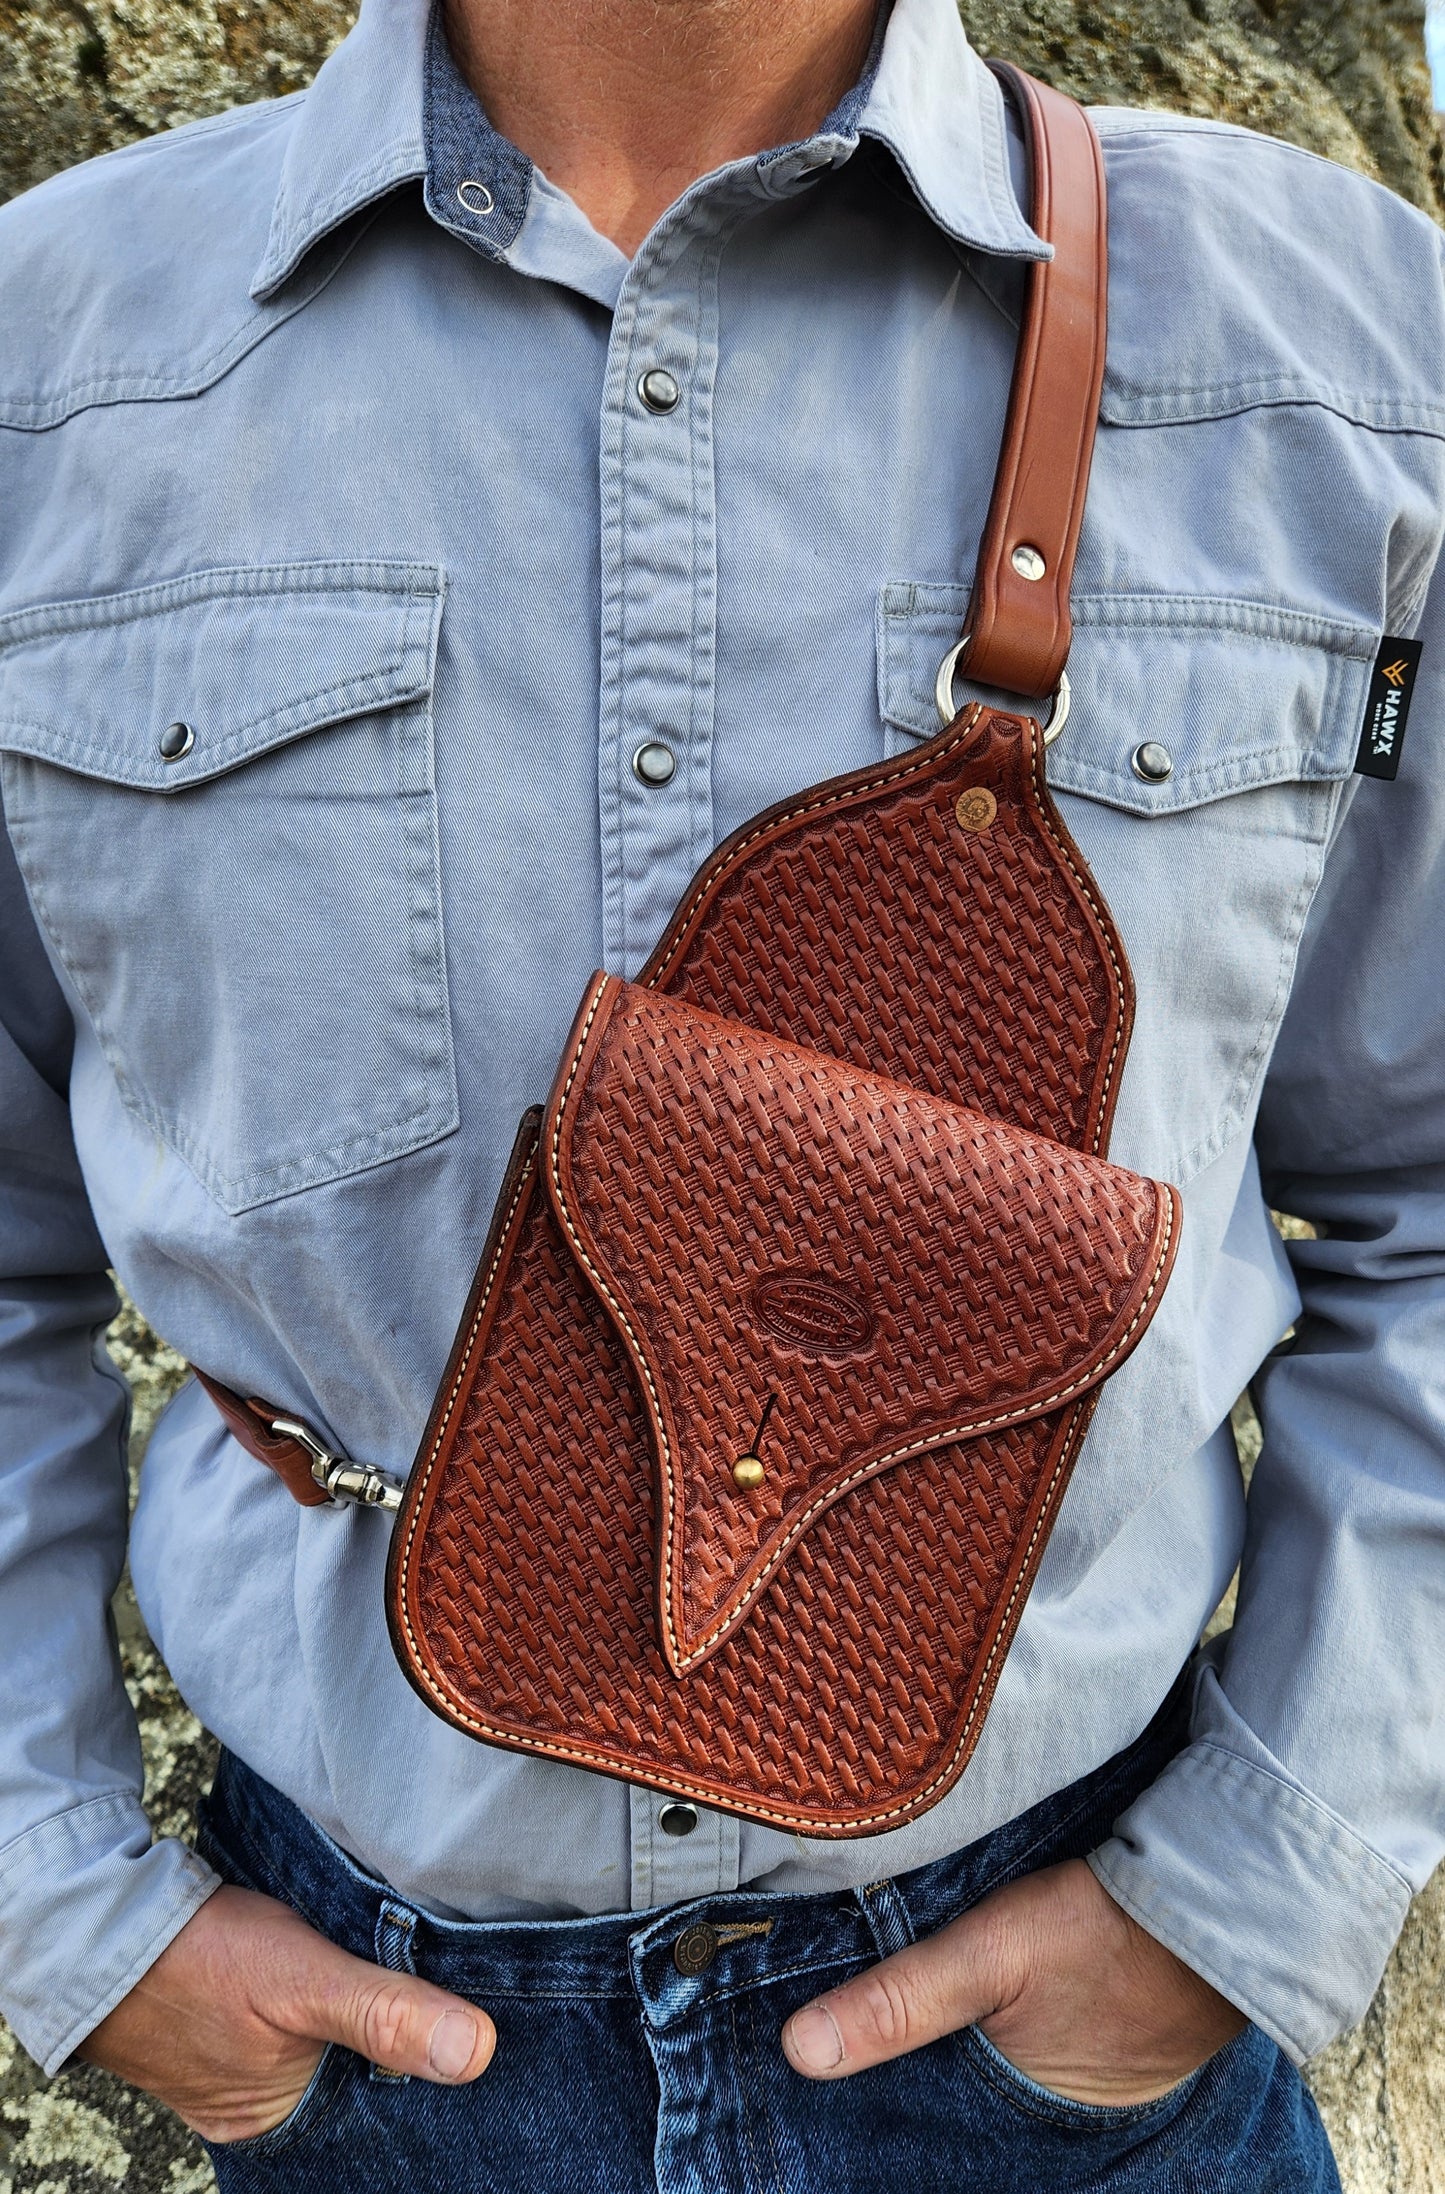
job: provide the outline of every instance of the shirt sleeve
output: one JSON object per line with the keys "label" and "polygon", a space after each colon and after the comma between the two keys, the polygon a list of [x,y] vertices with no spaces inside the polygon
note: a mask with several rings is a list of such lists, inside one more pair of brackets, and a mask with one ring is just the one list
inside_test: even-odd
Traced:
{"label": "shirt sleeve", "polygon": [[45,2071],[53,2072],[128,1991],[218,1883],[214,1873],[177,1840],[153,1843],[141,1801],[143,1778],[138,1728],[123,1685],[109,1605],[123,1565],[127,1525],[126,1390],[102,1343],[117,1302],[75,1154],[66,1095],[74,1030],[66,1003],[37,933],[7,836],[0,826],[0,1429],[0,1637],[3,1641],[4,1714],[0,1724],[0,2009]]}
{"label": "shirt sleeve", "polygon": [[1121,1820],[1090,1863],[1119,1903],[1302,2061],[1365,2013],[1409,1905],[1445,1853],[1445,888],[1445,577],[1438,573],[1419,628],[1424,651],[1396,781],[1353,779],[1303,940],[1294,987],[1266,1082],[1255,1138],[1270,1204],[1313,1223],[1319,1238],[1288,1244],[1303,1304],[1294,1345],[1266,1362],[1254,1388],[1265,1440],[1251,1485],[1237,1616],[1199,1672],[1190,1745]]}

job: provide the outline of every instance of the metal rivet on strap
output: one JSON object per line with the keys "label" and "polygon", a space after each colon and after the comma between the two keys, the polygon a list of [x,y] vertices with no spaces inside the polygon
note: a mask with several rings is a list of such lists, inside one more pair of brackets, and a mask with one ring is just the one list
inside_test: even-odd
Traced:
{"label": "metal rivet on strap", "polygon": [[1152,741],[1140,744],[1134,751],[1131,760],[1131,766],[1136,776],[1146,783],[1161,783],[1171,776],[1173,768],[1172,757],[1168,749],[1161,744]]}
{"label": "metal rivet on strap", "polygon": [[672,1837],[683,1837],[692,1833],[698,1824],[699,1816],[698,1808],[690,1802],[673,1800],[662,1806],[659,1815],[659,1825],[663,1832]]}
{"label": "metal rivet on strap", "polygon": [[1038,582],[1046,575],[1047,567],[1045,558],[1037,548],[1030,544],[1022,544],[1014,549],[1011,559],[1012,567],[1018,575],[1029,582]]}
{"label": "metal rivet on strap", "polygon": [[195,746],[195,733],[187,723],[177,721],[171,724],[163,731],[158,742],[158,749],[161,756],[166,762],[175,762],[189,754]]}
{"label": "metal rivet on strap", "polygon": [[711,1966],[719,1946],[719,1939],[716,1929],[703,1921],[688,1927],[676,1941],[673,1952],[673,1961],[679,1973],[688,1977],[700,1975]]}
{"label": "metal rivet on strap", "polygon": [[676,770],[676,758],[671,749],[662,741],[649,741],[638,747],[632,758],[632,767],[635,775],[642,784],[655,788],[663,786],[670,782]]}

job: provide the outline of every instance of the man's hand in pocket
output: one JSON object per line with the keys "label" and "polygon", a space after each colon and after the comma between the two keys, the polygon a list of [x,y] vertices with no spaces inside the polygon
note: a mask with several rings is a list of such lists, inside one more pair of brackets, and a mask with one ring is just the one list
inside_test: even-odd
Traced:
{"label": "man's hand in pocket", "polygon": [[1234,2006],[1137,1924],[1107,1895],[1083,1861],[1070,1861],[1024,1878],[994,1893],[959,1919],[799,2010],[784,2027],[784,2050],[796,2070],[816,2078],[842,2078],[974,2023],[1024,2075],[1056,2093],[1090,2104],[1129,2105],[1153,2100],[1181,2081],[1242,2030],[1246,2020]]}
{"label": "man's hand in pocket", "polygon": [[492,2021],[478,2007],[410,1975],[390,1972],[340,1950],[279,1901],[227,1885],[209,1898],[135,1987],[94,2031],[79,2054],[158,2097],[204,2138],[222,2143],[251,2138],[281,2123],[301,2098],[328,2042],[338,2042],[374,2063],[447,2085],[476,2079],[491,2059],[496,2039]]}

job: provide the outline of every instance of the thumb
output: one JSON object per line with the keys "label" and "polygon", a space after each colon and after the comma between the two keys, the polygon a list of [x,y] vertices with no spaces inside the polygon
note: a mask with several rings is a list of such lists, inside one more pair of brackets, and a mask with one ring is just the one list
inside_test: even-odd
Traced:
{"label": "thumb", "polygon": [[477,2077],[491,2060],[497,2039],[492,2020],[478,2006],[416,1977],[379,1968],[322,1940],[298,2022],[311,2038],[339,2043],[382,2068],[440,2083],[463,2084]]}
{"label": "thumb", "polygon": [[819,2079],[838,2079],[897,2057],[992,2014],[1018,1991],[1006,1940],[983,1913],[970,1913],[809,2003],[787,2020],[782,2038],[787,2059],[800,2074]]}

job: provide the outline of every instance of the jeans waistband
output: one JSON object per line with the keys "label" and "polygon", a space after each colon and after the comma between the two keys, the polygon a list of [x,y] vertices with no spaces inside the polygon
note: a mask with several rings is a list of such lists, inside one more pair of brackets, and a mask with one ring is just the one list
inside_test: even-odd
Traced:
{"label": "jeans waistband", "polygon": [[824,1936],[839,1956],[884,1954],[936,1928],[1012,1878],[1090,1850],[1186,1740],[1189,1692],[1187,1674],[1181,1676],[1142,1736],[1104,1765],[954,1854],[884,1882],[814,1894],[745,1888],[647,1912],[561,1920],[454,1921],[435,1918],[368,1873],[294,1804],[236,1757],[223,1752],[212,1794],[203,1807],[201,1849],[227,1878],[285,1900],[340,1946],[391,1968],[419,1969],[464,1994],[475,1980],[493,1994],[627,1996],[663,1951],[669,1974],[680,1933],[699,1921],[756,1946],[756,1963],[775,1974],[792,1959],[816,1961]]}

